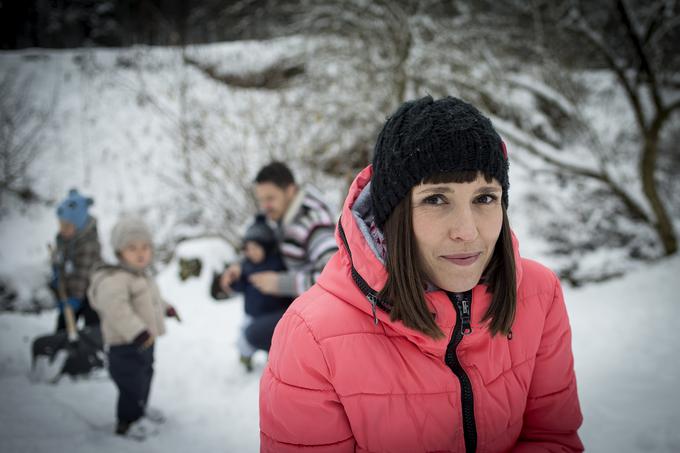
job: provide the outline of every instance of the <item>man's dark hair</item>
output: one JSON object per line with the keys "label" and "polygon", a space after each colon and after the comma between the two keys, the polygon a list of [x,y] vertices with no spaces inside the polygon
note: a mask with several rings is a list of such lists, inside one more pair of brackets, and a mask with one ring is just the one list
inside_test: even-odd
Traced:
{"label": "man's dark hair", "polygon": [[282,189],[284,189],[295,184],[294,176],[288,166],[281,162],[277,161],[274,161],[269,164],[261,168],[257,174],[254,181],[256,184],[271,183]]}

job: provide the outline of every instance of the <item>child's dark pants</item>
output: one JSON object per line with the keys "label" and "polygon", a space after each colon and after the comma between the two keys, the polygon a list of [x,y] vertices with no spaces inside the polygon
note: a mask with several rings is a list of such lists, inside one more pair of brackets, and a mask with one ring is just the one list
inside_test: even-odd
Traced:
{"label": "child's dark pants", "polygon": [[248,342],[257,349],[269,351],[271,344],[274,329],[286,310],[285,307],[276,311],[264,314],[260,316],[254,317],[251,323],[245,330],[245,336]]}
{"label": "child's dark pants", "polygon": [[153,346],[141,351],[134,345],[125,345],[113,346],[109,347],[109,372],[119,391],[117,407],[117,417],[119,421],[131,423],[143,416],[149,395],[153,372],[154,350]]}

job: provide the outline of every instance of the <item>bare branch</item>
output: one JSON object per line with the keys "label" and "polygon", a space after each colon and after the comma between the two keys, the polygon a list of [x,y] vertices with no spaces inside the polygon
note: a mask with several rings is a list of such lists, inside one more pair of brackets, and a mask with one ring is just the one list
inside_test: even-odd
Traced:
{"label": "bare branch", "polygon": [[210,78],[218,82],[240,88],[267,89],[279,89],[286,85],[291,79],[304,73],[305,69],[304,63],[293,60],[287,60],[279,61],[259,71],[240,74],[226,74],[218,72],[215,67],[203,63],[185,54],[184,62],[189,65],[194,67]]}
{"label": "bare branch", "polygon": [[569,173],[598,181],[610,188],[614,195],[621,200],[634,218],[638,218],[650,224],[651,220],[644,210],[620,187],[609,176],[606,172],[599,172],[587,167],[583,167],[568,163],[547,154],[541,150],[536,146],[534,141],[515,132],[514,128],[505,126],[505,121],[498,119],[494,119],[494,124],[499,131],[511,141],[517,144],[530,153],[556,168]]}
{"label": "bare branch", "polygon": [[[605,175],[587,167],[583,167],[566,162],[553,156],[547,154],[536,146],[534,140],[522,134],[517,133],[516,129],[512,127],[508,127],[507,123],[503,120],[499,118],[495,118],[493,122],[497,129],[510,140],[527,150],[531,154],[539,158],[545,162],[553,166],[573,174],[582,176],[594,179],[603,180]],[[560,153],[556,149],[555,154]]]}
{"label": "bare branch", "polygon": [[633,46],[640,60],[640,66],[642,71],[646,73],[653,100],[657,110],[662,111],[662,102],[656,78],[656,71],[651,62],[643,45],[642,39],[635,28],[629,11],[624,0],[617,0],[617,8],[620,14],[629,38],[633,44]]}
{"label": "bare branch", "polygon": [[654,11],[650,15],[649,21],[645,28],[645,30],[641,39],[644,44],[648,44],[651,42],[652,38],[657,31],[662,26],[663,22],[663,11],[666,6],[665,2],[658,2]]}
{"label": "bare branch", "polygon": [[617,58],[605,44],[601,36],[593,30],[583,17],[579,16],[576,26],[567,26],[572,32],[581,33],[595,48],[603,57],[620,82],[633,108],[633,112],[641,131],[646,129],[647,123],[640,98],[637,92],[626,76],[625,68],[617,62]]}
{"label": "bare branch", "polygon": [[680,97],[673,102],[667,106],[665,107],[664,111],[666,116],[668,116],[675,110],[680,108]]}
{"label": "bare branch", "polygon": [[25,202],[35,202],[40,203],[48,205],[54,201],[40,195],[34,191],[29,187],[15,187],[5,181],[0,181],[0,191],[8,192],[14,195]]}
{"label": "bare branch", "polygon": [[615,74],[623,87],[632,106],[639,127],[641,131],[645,131],[647,127],[647,123],[639,96],[635,89],[632,85],[625,73],[625,68],[617,62],[617,57],[605,43],[601,35],[594,30],[583,16],[579,10],[573,9],[572,14],[576,20],[575,23],[567,24],[567,29],[580,35],[589,40],[594,47],[605,59],[608,65]]}
{"label": "bare branch", "polygon": [[[668,12],[664,11],[665,20],[660,26],[653,30],[649,39],[650,44],[655,44],[661,41],[666,35],[674,30],[680,25],[680,15],[674,14],[672,6],[664,5]],[[663,2],[666,4],[669,2]]]}

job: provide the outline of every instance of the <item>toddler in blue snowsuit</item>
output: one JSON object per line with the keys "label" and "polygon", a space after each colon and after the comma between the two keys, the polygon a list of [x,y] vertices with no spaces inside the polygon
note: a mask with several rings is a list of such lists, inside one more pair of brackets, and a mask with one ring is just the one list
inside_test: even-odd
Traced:
{"label": "toddler in blue snowsuit", "polygon": [[257,349],[269,350],[273,328],[293,300],[289,297],[275,296],[264,294],[250,281],[250,276],[255,273],[266,271],[282,271],[286,269],[279,251],[276,237],[274,232],[267,223],[264,215],[257,215],[253,223],[247,230],[243,239],[243,250],[244,258],[241,264],[241,276],[230,285],[230,289],[244,294],[244,320],[241,327],[241,333],[237,342],[241,362],[248,372],[252,371],[252,356]]}

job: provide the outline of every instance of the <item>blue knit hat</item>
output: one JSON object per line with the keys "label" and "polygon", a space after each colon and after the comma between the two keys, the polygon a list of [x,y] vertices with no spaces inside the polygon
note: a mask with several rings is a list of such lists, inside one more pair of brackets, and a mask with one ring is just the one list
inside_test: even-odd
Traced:
{"label": "blue knit hat", "polygon": [[68,222],[74,225],[78,231],[83,229],[86,225],[90,217],[88,211],[89,207],[94,203],[92,198],[82,196],[76,189],[71,189],[68,194],[68,195],[60,204],[57,209],[57,215],[60,220]]}

